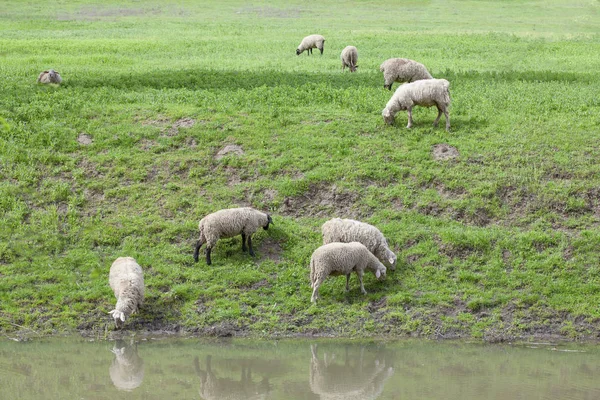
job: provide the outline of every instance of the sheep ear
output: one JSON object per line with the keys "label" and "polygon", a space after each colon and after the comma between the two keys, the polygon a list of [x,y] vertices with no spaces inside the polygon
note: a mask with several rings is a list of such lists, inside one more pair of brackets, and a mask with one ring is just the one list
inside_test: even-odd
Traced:
{"label": "sheep ear", "polygon": [[270,223],[270,224],[274,225],[272,218],[269,214],[267,214],[268,224]]}
{"label": "sheep ear", "polygon": [[120,313],[120,320],[123,322],[125,322],[125,315],[124,313]]}
{"label": "sheep ear", "polygon": [[395,261],[393,257],[391,257],[389,258],[389,262],[392,266],[393,265]]}
{"label": "sheep ear", "polygon": [[379,269],[377,269],[376,272],[376,278],[379,279],[381,275],[381,273]]}

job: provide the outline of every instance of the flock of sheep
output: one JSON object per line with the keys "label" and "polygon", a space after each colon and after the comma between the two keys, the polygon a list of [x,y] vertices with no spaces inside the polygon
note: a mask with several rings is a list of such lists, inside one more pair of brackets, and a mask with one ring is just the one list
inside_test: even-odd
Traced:
{"label": "flock of sheep", "polygon": [[[310,280],[312,291],[311,303],[317,301],[319,287],[328,276],[346,276],[346,290],[349,291],[349,281],[352,271],[358,276],[361,292],[366,294],[362,279],[366,270],[372,272],[378,280],[386,277],[387,267],[395,271],[397,257],[390,249],[384,236],[376,227],[366,223],[349,219],[334,218],[322,224],[323,245],[313,252],[310,262]],[[242,235],[242,251],[254,256],[251,237],[260,228],[267,230],[273,222],[270,214],[248,207],[219,210],[202,218],[199,223],[200,236],[193,255],[195,262],[199,260],[199,251],[202,245],[206,244],[205,253],[207,266],[211,264],[211,251],[219,239]],[[112,263],[109,274],[109,282],[117,301],[115,308],[109,312],[118,328],[122,326],[128,317],[137,311],[143,302],[144,292],[143,270],[132,257],[119,257]]]}
{"label": "flock of sheep", "polygon": [[[323,245],[313,252],[310,262],[310,281],[312,292],[311,302],[317,302],[319,287],[328,276],[346,275],[346,290],[349,290],[349,281],[352,271],[357,274],[362,294],[366,294],[362,279],[365,271],[371,271],[379,280],[386,277],[387,267],[394,271],[396,266],[396,255],[390,250],[383,234],[375,227],[366,223],[348,219],[333,218],[322,225]],[[380,69],[384,76],[384,87],[390,90],[394,82],[407,82],[398,87],[382,112],[386,124],[393,124],[395,115],[402,110],[408,110],[408,128],[412,127],[412,109],[415,105],[428,107],[436,106],[439,112],[433,126],[437,126],[443,112],[446,119],[446,131],[451,127],[448,110],[450,105],[449,82],[443,79],[434,79],[423,64],[404,58],[391,58],[382,63]],[[255,255],[252,245],[252,235],[260,228],[267,230],[273,221],[270,215],[249,207],[219,210],[202,218],[199,223],[200,234],[193,256],[197,263],[201,246],[206,244],[205,255],[207,265],[211,265],[211,252],[219,239],[242,235],[242,251]],[[115,308],[109,312],[117,327],[121,327],[129,316],[137,311],[144,301],[144,281],[142,269],[132,257],[118,257],[110,267],[109,282],[117,300]],[[296,50],[296,54],[312,54],[312,49],[317,48],[323,54],[325,38],[320,35],[311,35],[304,38]],[[355,46],[346,46],[341,53],[342,70],[348,67],[352,73],[357,70],[358,52]],[[63,80],[57,71],[51,69],[40,73],[38,83],[60,84]]]}

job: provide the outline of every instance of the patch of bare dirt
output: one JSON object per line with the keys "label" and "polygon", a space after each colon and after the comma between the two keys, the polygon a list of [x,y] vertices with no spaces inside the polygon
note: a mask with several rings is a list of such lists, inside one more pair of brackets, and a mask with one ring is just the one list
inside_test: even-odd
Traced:
{"label": "patch of bare dirt", "polygon": [[443,143],[441,144],[437,144],[432,147],[432,156],[434,160],[444,160],[455,159],[459,157],[460,155],[456,147],[454,147],[448,144]]}
{"label": "patch of bare dirt", "polygon": [[181,118],[173,123],[173,125],[169,128],[168,132],[168,136],[173,136],[177,134],[180,128],[188,129],[194,126],[196,122],[194,119],[190,118]]}
{"label": "patch of bare dirt", "polygon": [[85,133],[80,133],[77,139],[78,143],[85,146],[89,145],[93,143],[93,140],[91,136]]}
{"label": "patch of bare dirt", "polygon": [[215,155],[215,159],[218,160],[226,156],[232,155],[239,156],[243,155],[245,153],[242,147],[238,145],[233,144],[229,144],[224,147]]}
{"label": "patch of bare dirt", "polygon": [[196,148],[197,146],[197,141],[192,137],[187,137],[185,141],[185,143],[188,147],[192,148]]}
{"label": "patch of bare dirt", "polygon": [[310,186],[307,192],[299,196],[289,197],[285,198],[282,206],[280,209],[281,214],[297,217],[339,217],[364,218],[372,215],[373,210],[365,206],[359,204],[360,194],[341,189],[334,185],[317,184]]}
{"label": "patch of bare dirt", "polygon": [[279,242],[272,238],[268,237],[262,241],[260,245],[259,252],[262,261],[267,259],[272,261],[276,264],[279,264],[283,259],[283,250]]}
{"label": "patch of bare dirt", "polygon": [[139,141],[139,145],[142,150],[147,151],[153,147],[157,145],[157,142],[153,140],[143,138]]}

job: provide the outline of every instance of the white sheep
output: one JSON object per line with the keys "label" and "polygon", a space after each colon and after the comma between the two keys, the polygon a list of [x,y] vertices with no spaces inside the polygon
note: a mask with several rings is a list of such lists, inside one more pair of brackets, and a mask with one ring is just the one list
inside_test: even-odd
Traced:
{"label": "white sheep", "polygon": [[362,294],[366,294],[363,283],[363,275],[365,270],[371,270],[378,280],[386,277],[386,267],[362,244],[358,242],[344,243],[335,242],[323,245],[315,250],[312,255],[310,263],[310,279],[313,290],[311,302],[316,302],[318,295],[318,289],[325,279],[329,276],[333,276],[346,275],[346,291],[349,291],[349,281],[351,272],[355,272],[358,277]]}
{"label": "white sheep", "polygon": [[380,71],[383,72],[384,78],[384,88],[391,89],[394,82],[412,82],[424,79],[433,79],[432,75],[428,72],[427,68],[422,64],[413,60],[402,58],[392,58],[383,62],[380,66]]}
{"label": "white sheep", "polygon": [[116,328],[121,327],[129,316],[137,311],[143,302],[144,294],[144,281],[142,268],[137,263],[135,259],[130,257],[120,257],[115,260],[111,266],[109,276],[109,283],[117,300],[115,308],[108,313],[114,318]]}
{"label": "white sheep", "polygon": [[311,344],[311,357],[309,381],[311,391],[321,400],[374,400],[380,397],[386,382],[394,374],[394,369],[386,363],[386,358],[364,347],[359,348],[361,353],[357,354],[349,351],[346,345],[343,360],[336,360],[336,354],[324,352],[322,361],[318,356],[316,344]]}
{"label": "white sheep", "polygon": [[338,242],[348,243],[351,242],[360,242],[374,255],[383,263],[391,269],[392,271],[396,269],[396,265],[397,257],[390,249],[384,236],[375,226],[362,222],[350,219],[346,219],[334,218],[324,223],[321,228],[323,239],[323,244]]}
{"label": "white sheep", "polygon": [[194,252],[194,260],[198,263],[199,249],[206,242],[206,261],[207,265],[211,265],[211,259],[210,255],[212,249],[220,238],[230,238],[241,234],[242,238],[242,251],[246,252],[246,239],[248,244],[249,254],[254,257],[255,255],[252,245],[251,237],[261,226],[265,231],[273,222],[270,215],[249,207],[224,209],[208,215],[201,219],[199,223],[200,236]]}
{"label": "white sheep", "polygon": [[296,54],[299,55],[306,50],[308,55],[312,54],[312,49],[317,47],[320,51],[321,55],[323,54],[324,44],[325,39],[322,35],[315,34],[304,37],[296,51]]}
{"label": "white sheep", "polygon": [[427,107],[436,106],[438,110],[438,115],[433,124],[436,128],[443,112],[446,120],[446,130],[450,131],[450,126],[449,109],[451,102],[449,90],[449,82],[444,79],[426,79],[404,84],[398,87],[382,112],[385,123],[393,125],[395,116],[399,110],[407,110],[408,116],[408,123],[407,128],[411,128],[413,123],[412,116],[412,109],[415,105]]}
{"label": "white sheep", "polygon": [[129,345],[125,344],[123,340],[118,340],[111,350],[115,357],[109,369],[109,375],[115,387],[120,390],[127,391],[131,391],[142,384],[144,376],[144,364],[142,359],[138,356],[137,349],[137,345],[133,344]]}
{"label": "white sheep", "polygon": [[355,72],[358,67],[357,63],[358,55],[357,48],[354,46],[346,46],[342,51],[340,58],[342,62],[342,69],[344,72],[346,66],[350,68],[350,72]]}
{"label": "white sheep", "polygon": [[52,69],[41,72],[38,77],[37,82],[46,84],[49,83],[60,84],[62,81],[60,74],[56,71]]}

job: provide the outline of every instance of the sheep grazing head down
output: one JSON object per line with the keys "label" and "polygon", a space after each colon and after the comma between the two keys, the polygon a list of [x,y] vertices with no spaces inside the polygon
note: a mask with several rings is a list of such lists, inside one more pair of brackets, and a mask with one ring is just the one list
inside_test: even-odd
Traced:
{"label": "sheep grazing head down", "polygon": [[378,280],[382,280],[386,278],[386,272],[387,270],[385,266],[383,265],[381,265],[376,269],[375,274],[375,275]]}
{"label": "sheep grazing head down", "polygon": [[354,66],[350,66],[349,69],[350,67],[350,72],[356,72],[356,69],[360,66],[356,65]]}
{"label": "sheep grazing head down", "polygon": [[297,48],[296,53],[298,55],[299,55],[303,52],[302,51],[301,52],[299,48]]}
{"label": "sheep grazing head down", "polygon": [[114,309],[109,312],[109,314],[113,317],[115,324],[116,327],[119,328],[123,326],[126,319],[125,313]]}
{"label": "sheep grazing head down", "polygon": [[268,213],[267,216],[267,223],[263,228],[264,230],[268,230],[269,226],[269,224],[275,225],[274,224],[272,218]]}
{"label": "sheep grazing head down", "polygon": [[385,108],[382,112],[382,115],[386,124],[391,125],[394,123],[394,119],[395,119],[394,115],[391,113],[389,109]]}

